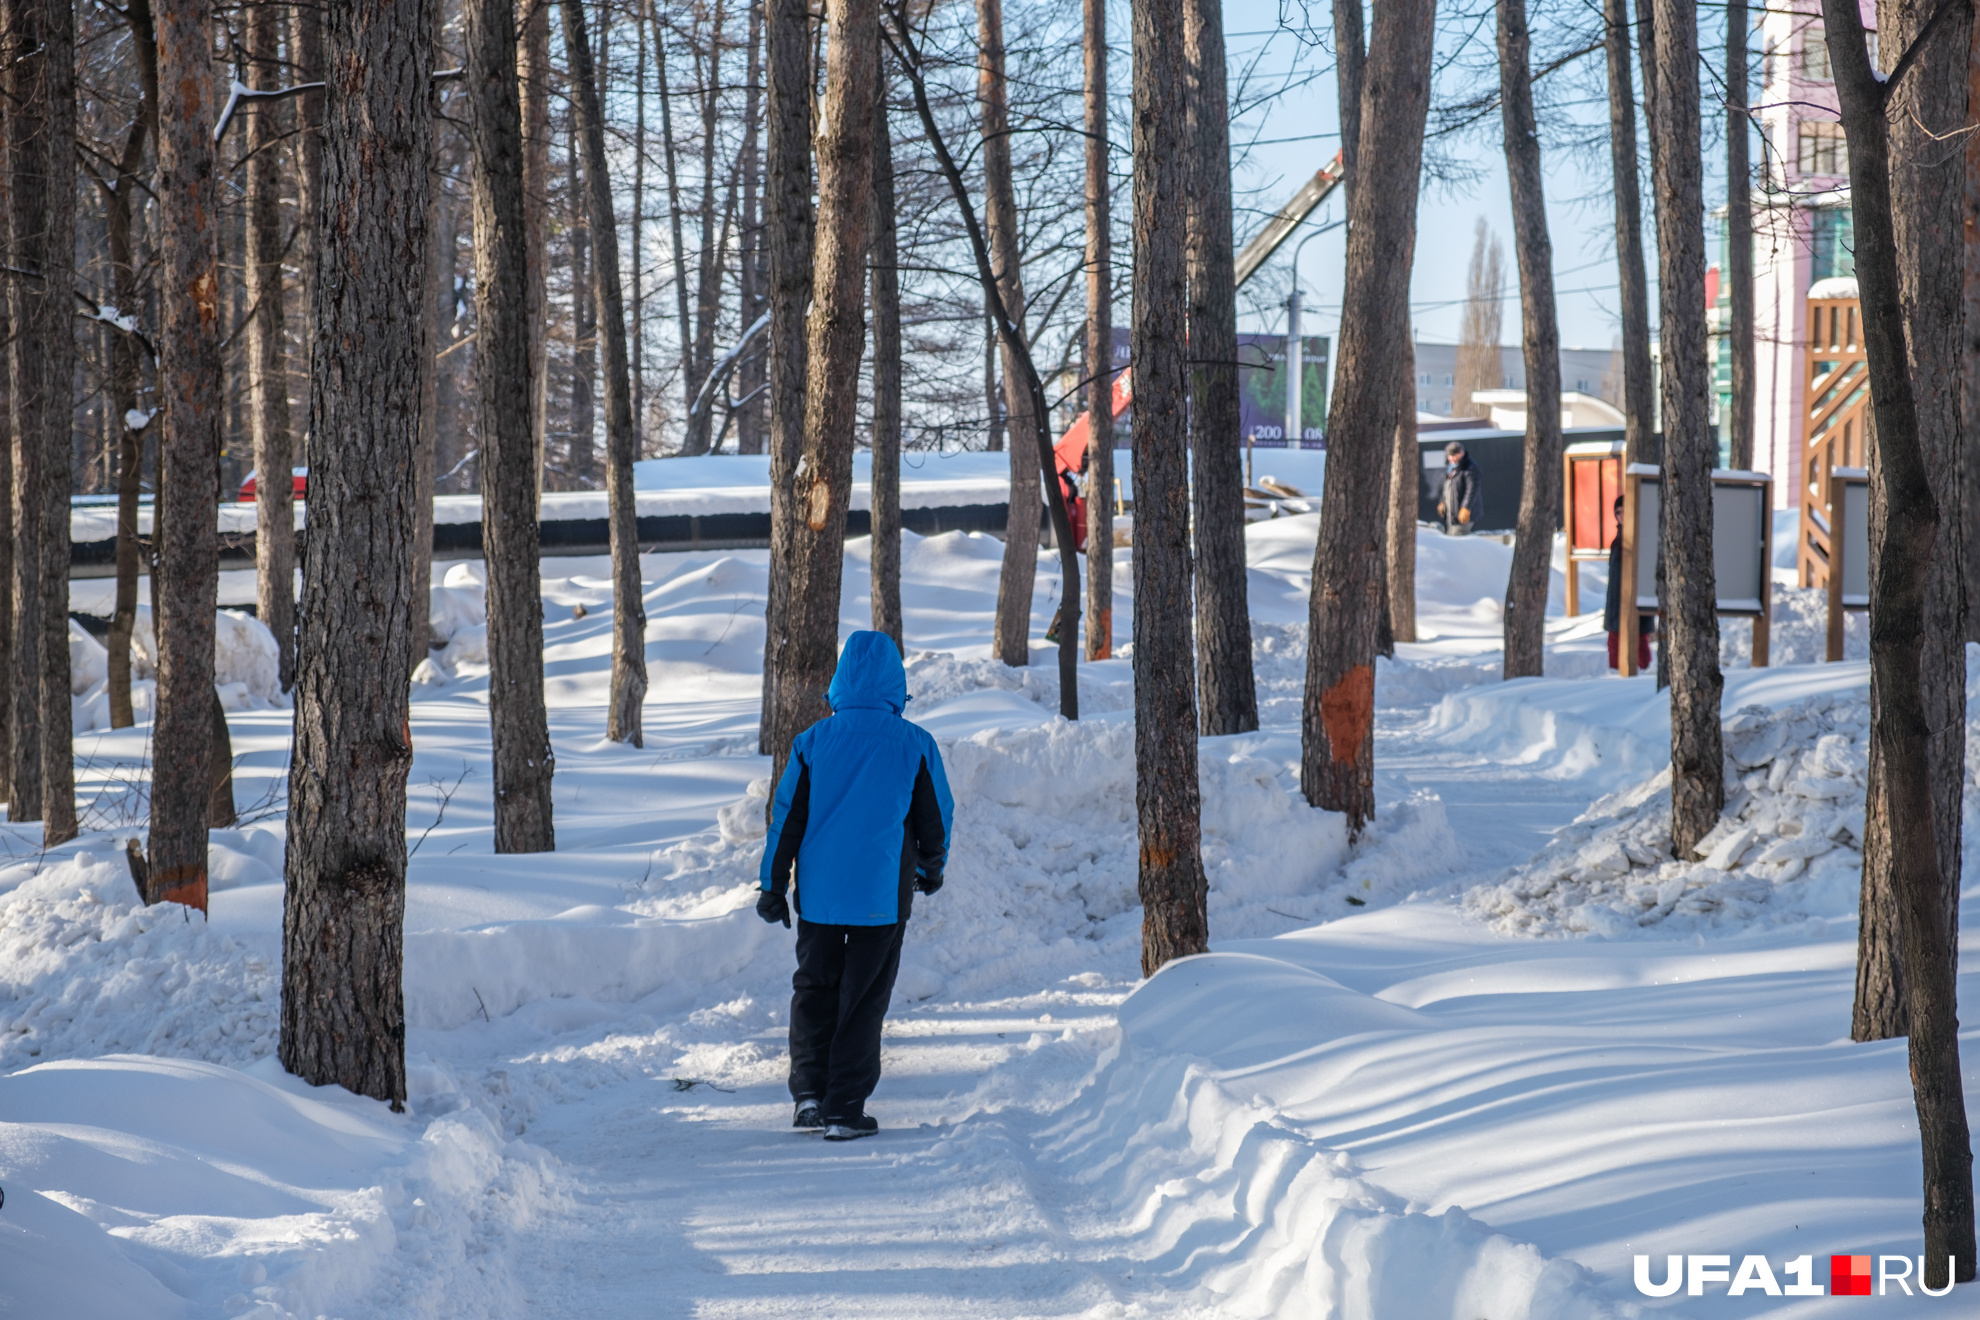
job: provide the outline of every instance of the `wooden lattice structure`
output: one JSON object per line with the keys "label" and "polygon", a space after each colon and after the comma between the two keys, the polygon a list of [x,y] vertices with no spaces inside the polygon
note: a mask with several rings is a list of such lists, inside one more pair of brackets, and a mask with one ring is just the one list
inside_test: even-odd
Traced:
{"label": "wooden lattice structure", "polygon": [[1810,298],[1808,306],[1809,339],[1802,470],[1799,495],[1800,531],[1797,559],[1800,586],[1828,588],[1835,556],[1836,513],[1831,504],[1835,469],[1867,469],[1869,391],[1866,354],[1862,341],[1859,302],[1854,298]]}

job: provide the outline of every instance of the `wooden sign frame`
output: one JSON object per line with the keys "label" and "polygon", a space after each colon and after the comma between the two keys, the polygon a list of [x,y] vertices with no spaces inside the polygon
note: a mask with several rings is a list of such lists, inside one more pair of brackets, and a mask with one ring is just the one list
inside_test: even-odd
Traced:
{"label": "wooden sign frame", "polygon": [[[1831,663],[1844,659],[1845,615],[1851,611],[1867,611],[1870,605],[1867,579],[1868,561],[1868,534],[1869,472],[1867,468],[1836,466],[1829,470],[1829,502],[1826,575],[1827,619],[1825,657]],[[1851,528],[1855,523],[1848,515],[1851,491],[1858,488],[1862,490],[1865,590],[1860,593],[1847,593],[1846,582],[1853,570],[1850,546]]]}
{"label": "wooden sign frame", "polygon": [[[1661,469],[1653,464],[1628,464],[1623,475],[1624,508],[1619,627],[1618,668],[1623,677],[1635,676],[1641,615],[1658,613],[1654,600],[1644,605],[1639,582],[1639,549],[1643,540],[1641,522],[1646,501],[1644,487],[1650,485],[1661,499]],[[1773,542],[1772,535],[1772,477],[1765,473],[1714,469],[1712,476],[1714,491],[1726,487],[1757,488],[1760,493],[1760,560],[1758,608],[1719,601],[1719,617],[1745,617],[1753,619],[1752,665],[1761,669],[1769,664]]]}
{"label": "wooden sign frame", "polygon": [[[1568,618],[1579,616],[1579,567],[1582,562],[1607,562],[1613,521],[1611,488],[1620,495],[1625,446],[1622,442],[1587,442],[1568,445],[1563,453],[1562,526],[1564,530],[1565,572],[1564,612]],[[1593,481],[1596,491],[1596,528],[1590,529],[1580,525],[1581,502],[1577,500],[1577,472]],[[1590,531],[1600,548],[1576,546]]]}

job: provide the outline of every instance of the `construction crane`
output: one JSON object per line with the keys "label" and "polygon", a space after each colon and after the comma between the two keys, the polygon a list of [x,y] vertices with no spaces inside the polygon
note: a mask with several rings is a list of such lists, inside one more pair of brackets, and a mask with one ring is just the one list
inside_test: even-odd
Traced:
{"label": "construction crane", "polygon": [[[1293,234],[1304,221],[1340,184],[1344,171],[1344,156],[1340,153],[1305,182],[1235,256],[1235,287],[1242,287]],[[1078,471],[1084,461],[1090,433],[1090,414],[1083,411],[1054,446],[1060,473]],[[1111,389],[1112,413],[1118,417],[1132,402],[1132,364],[1117,375]]]}

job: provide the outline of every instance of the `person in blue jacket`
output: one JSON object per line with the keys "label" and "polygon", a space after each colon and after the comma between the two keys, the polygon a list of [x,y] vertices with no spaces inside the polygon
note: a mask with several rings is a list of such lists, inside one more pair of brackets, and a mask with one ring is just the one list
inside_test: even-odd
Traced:
{"label": "person in blue jacket", "polygon": [[799,917],[790,1027],[791,1085],[795,1128],[824,1128],[827,1140],[851,1140],[879,1130],[863,1107],[879,1080],[882,1025],[894,984],[914,892],[932,894],[941,888],[954,806],[935,740],[901,715],[908,701],[902,655],[887,634],[864,630],[848,637],[826,696],[834,714],[798,734],[776,792],[760,873],[758,912],[767,922],[789,925],[794,909]]}

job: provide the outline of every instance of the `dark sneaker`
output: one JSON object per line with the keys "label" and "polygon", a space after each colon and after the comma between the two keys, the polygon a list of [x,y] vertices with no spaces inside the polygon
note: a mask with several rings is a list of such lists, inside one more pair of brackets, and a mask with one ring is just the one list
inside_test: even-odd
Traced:
{"label": "dark sneaker", "polygon": [[876,1134],[879,1128],[877,1119],[863,1113],[827,1120],[823,1139],[828,1141],[848,1141]]}
{"label": "dark sneaker", "polygon": [[799,1129],[816,1129],[825,1126],[821,1104],[815,1097],[805,1097],[797,1100],[794,1113],[793,1127]]}

